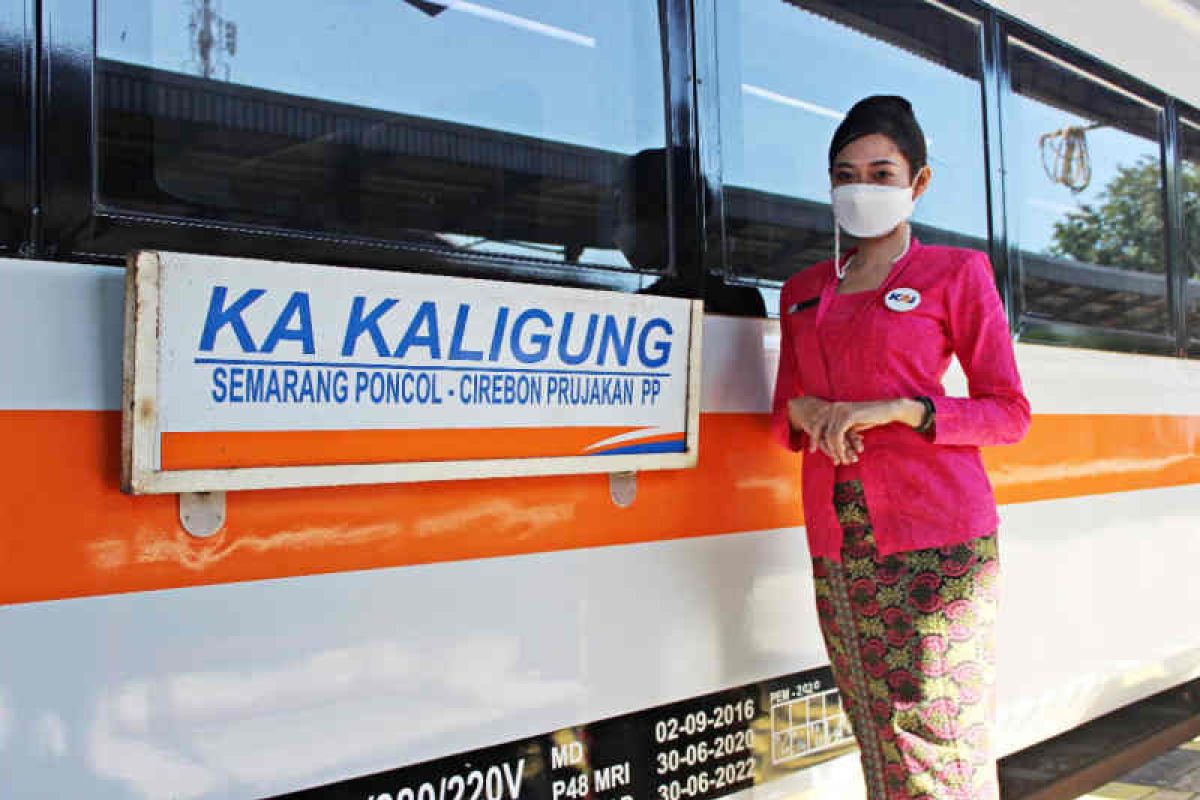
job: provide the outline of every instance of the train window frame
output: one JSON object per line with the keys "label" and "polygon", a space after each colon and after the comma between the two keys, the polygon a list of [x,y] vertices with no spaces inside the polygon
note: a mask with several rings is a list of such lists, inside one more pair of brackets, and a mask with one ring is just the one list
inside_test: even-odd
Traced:
{"label": "train window frame", "polygon": [[[982,25],[981,62],[990,254],[1015,340],[1112,351],[1175,356],[1200,356],[1200,344],[1187,342],[1176,320],[1182,315],[1181,266],[1178,256],[1179,223],[1173,219],[1178,211],[1179,195],[1167,179],[1176,146],[1165,119],[1160,119],[1158,133],[1159,160],[1164,182],[1164,270],[1167,280],[1168,317],[1173,321],[1168,332],[1160,335],[1025,317],[1020,311],[1021,270],[1015,237],[1011,237],[1008,209],[1016,187],[1005,178],[1006,136],[1005,113],[1013,95],[1007,52],[1009,38],[1016,39],[1089,78],[1162,111],[1178,101],[1169,94],[1081,50],[977,0],[923,0],[928,4]],[[772,280],[744,271],[738,273],[730,262],[724,210],[724,182],[721,175],[719,138],[710,134],[719,110],[715,90],[702,91],[699,106],[705,117],[702,128],[709,135],[701,152],[715,195],[709,217],[711,269],[735,281],[768,290],[777,286]],[[697,16],[702,32],[698,68],[703,77],[716,76],[714,0],[697,0]],[[1195,119],[1200,119],[1200,112],[1189,109]]]}
{"label": "train window frame", "polygon": [[11,156],[5,158],[4,171],[0,173],[0,215],[12,220],[0,226],[0,256],[37,255],[34,211],[36,204],[35,164],[36,140],[33,127],[37,76],[36,65],[36,3],[31,0],[0,0],[0,96],[18,98],[13,113],[0,120],[0,151]]}
{"label": "train window frame", "polygon": [[[712,77],[701,82],[704,88],[699,104],[700,110],[712,119],[702,128],[709,135],[703,149],[711,166],[706,172],[714,190],[714,207],[710,212],[708,225],[716,244],[710,247],[713,257],[710,270],[721,273],[729,282],[755,287],[768,296],[776,295],[786,280],[756,271],[753,264],[736,265],[731,257],[730,236],[727,228],[728,188],[720,156],[727,151],[722,139],[720,99],[718,90],[716,0],[696,0],[704,43],[698,52],[705,57],[701,64],[701,73]],[[969,77],[979,85],[980,137],[978,148],[983,173],[984,227],[980,248],[989,253],[997,270],[998,285],[1003,287],[1002,261],[997,261],[993,189],[991,179],[994,163],[989,143],[993,135],[989,130],[994,116],[989,105],[993,69],[988,60],[987,48],[992,12],[988,7],[973,0],[920,0],[921,4],[948,16],[977,27],[978,40],[973,57],[975,75]],[[820,13],[813,8],[838,9],[841,4],[836,0],[781,0],[811,13]],[[882,27],[870,25],[868,34],[894,47],[905,48],[904,42],[893,42],[883,36]],[[918,41],[926,31],[915,28],[903,34]],[[779,310],[768,303],[769,316],[776,317]],[[832,218],[829,230],[832,242]]]}
{"label": "train window frame", "polygon": [[199,217],[181,218],[107,204],[100,194],[100,120],[95,0],[42,0],[45,86],[45,151],[62,155],[43,165],[45,256],[103,263],[122,263],[125,252],[142,247],[313,263],[322,263],[627,291],[639,290],[662,276],[679,276],[686,296],[700,297],[700,273],[689,274],[673,259],[681,241],[701,241],[703,228],[701,203],[697,199],[695,114],[692,88],[693,38],[688,0],[663,0],[661,9],[663,104],[668,160],[668,265],[656,270],[565,263],[498,253],[466,253],[456,248],[297,229],[268,224],[233,223]]}
{"label": "train window frame", "polygon": [[[1000,119],[1009,120],[1015,95],[1010,68],[1010,48],[1015,42],[1058,65],[1158,112],[1158,134],[1155,140],[1162,185],[1163,217],[1162,245],[1168,330],[1162,334],[1125,330],[1029,316],[1025,313],[1022,286],[1024,267],[1020,258],[1017,238],[1008,234],[1012,221],[1008,212],[1018,189],[1016,182],[1006,177],[1001,188],[1003,195],[1004,254],[1008,275],[1007,300],[1014,338],[1019,341],[1108,351],[1170,356],[1180,356],[1177,321],[1180,303],[1175,286],[1179,269],[1173,244],[1177,236],[1177,226],[1173,221],[1178,199],[1170,187],[1171,162],[1174,157],[1173,137],[1168,122],[1168,108],[1173,99],[1168,94],[1076,48],[1007,15],[996,13],[998,100]],[[999,130],[1001,174],[1009,176],[1011,128],[1006,121]]]}

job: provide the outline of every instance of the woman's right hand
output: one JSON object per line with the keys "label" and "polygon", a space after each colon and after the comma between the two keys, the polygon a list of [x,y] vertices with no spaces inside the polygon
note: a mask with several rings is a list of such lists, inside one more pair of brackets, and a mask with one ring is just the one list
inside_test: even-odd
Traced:
{"label": "woman's right hand", "polygon": [[815,452],[818,448],[839,465],[855,463],[863,449],[861,433],[851,430],[846,433],[844,456],[827,445],[825,431],[831,420],[835,403],[811,396],[802,396],[788,400],[788,413],[791,426],[796,430],[800,430],[807,434],[809,441],[808,452]]}

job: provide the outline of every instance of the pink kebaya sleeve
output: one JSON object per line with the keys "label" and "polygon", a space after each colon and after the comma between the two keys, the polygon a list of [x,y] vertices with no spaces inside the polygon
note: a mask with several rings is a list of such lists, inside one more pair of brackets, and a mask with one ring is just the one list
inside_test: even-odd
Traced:
{"label": "pink kebaya sleeve", "polygon": [[[788,413],[788,401],[803,394],[798,385],[799,377],[795,362],[794,345],[791,341],[783,307],[781,307],[779,321],[780,329],[780,354],[772,407],[772,437],[783,446],[793,451],[799,451],[807,447],[807,435],[802,431],[796,431],[791,426]],[[787,293],[781,293],[781,306],[785,297]]]}
{"label": "pink kebaya sleeve", "polygon": [[1004,309],[995,285],[990,262],[983,253],[972,253],[954,277],[948,300],[950,331],[954,351],[968,379],[969,397],[934,397],[935,415],[934,442],[939,444],[989,446],[1016,443],[1026,434],[1030,421],[1030,405],[1023,391]]}

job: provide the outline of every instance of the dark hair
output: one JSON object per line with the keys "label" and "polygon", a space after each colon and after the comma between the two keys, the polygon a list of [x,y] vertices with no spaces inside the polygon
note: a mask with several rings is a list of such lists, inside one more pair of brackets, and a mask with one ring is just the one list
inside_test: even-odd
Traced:
{"label": "dark hair", "polygon": [[831,170],[837,155],[842,149],[855,140],[867,135],[880,134],[890,138],[908,161],[913,177],[927,162],[926,140],[922,130],[916,120],[911,104],[903,97],[892,95],[875,95],[860,100],[851,108],[834,133],[829,150],[829,166]]}

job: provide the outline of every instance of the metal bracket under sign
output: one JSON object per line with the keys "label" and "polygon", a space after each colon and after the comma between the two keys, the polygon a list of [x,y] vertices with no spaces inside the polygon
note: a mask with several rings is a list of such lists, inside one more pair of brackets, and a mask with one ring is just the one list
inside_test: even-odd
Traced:
{"label": "metal bracket under sign", "polygon": [[621,508],[631,507],[637,496],[637,473],[633,471],[609,473],[609,482],[610,498],[615,505]]}
{"label": "metal bracket under sign", "polygon": [[178,494],[179,514],[182,527],[192,536],[204,538],[214,535],[224,527],[226,516],[226,497],[224,492],[187,492]]}

